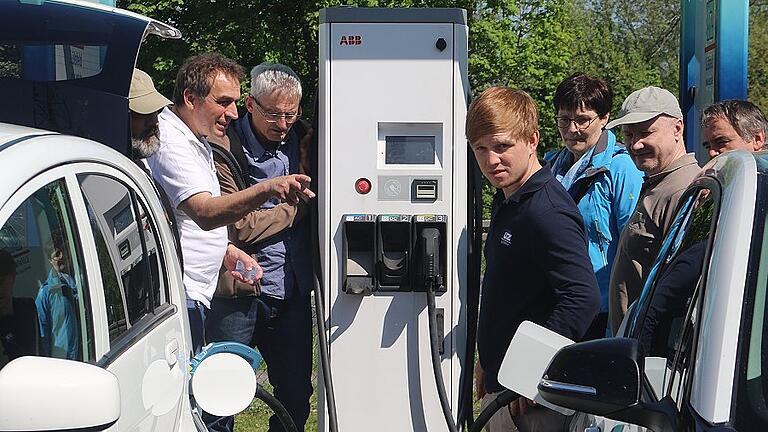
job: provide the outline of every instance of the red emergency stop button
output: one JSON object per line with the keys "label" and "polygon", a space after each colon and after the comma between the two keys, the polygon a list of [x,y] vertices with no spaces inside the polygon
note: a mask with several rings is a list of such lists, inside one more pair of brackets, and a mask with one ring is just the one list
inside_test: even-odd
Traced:
{"label": "red emergency stop button", "polygon": [[366,194],[370,192],[372,187],[371,183],[368,179],[364,178],[361,178],[355,181],[355,189],[357,193],[362,194]]}

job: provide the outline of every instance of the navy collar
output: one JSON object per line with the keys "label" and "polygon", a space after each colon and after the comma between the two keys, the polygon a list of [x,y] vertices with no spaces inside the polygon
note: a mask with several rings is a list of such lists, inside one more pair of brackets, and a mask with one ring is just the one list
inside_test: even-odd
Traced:
{"label": "navy collar", "polygon": [[254,159],[258,160],[262,157],[264,153],[268,152],[273,155],[277,154],[277,151],[283,143],[279,143],[274,149],[268,148],[261,143],[253,128],[251,120],[251,113],[249,112],[239,120],[236,121],[236,125],[248,151]]}
{"label": "navy collar", "polygon": [[542,168],[537,171],[516,191],[508,198],[505,201],[505,203],[519,203],[525,195],[531,194],[543,188],[546,183],[553,179],[551,172],[550,164],[548,161],[539,159]]}

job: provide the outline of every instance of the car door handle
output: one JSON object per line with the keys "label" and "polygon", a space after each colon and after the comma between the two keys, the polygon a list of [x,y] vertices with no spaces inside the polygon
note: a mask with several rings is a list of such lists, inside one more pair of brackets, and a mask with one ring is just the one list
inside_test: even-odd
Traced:
{"label": "car door handle", "polygon": [[165,351],[165,355],[168,365],[172,367],[175,366],[178,361],[179,344],[177,339],[172,339],[166,346]]}

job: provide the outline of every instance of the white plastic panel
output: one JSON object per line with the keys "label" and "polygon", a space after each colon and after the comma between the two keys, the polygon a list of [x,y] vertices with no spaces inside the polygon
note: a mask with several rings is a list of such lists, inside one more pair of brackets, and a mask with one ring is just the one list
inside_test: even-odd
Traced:
{"label": "white plastic panel", "polygon": [[751,154],[744,153],[740,155],[732,155],[727,159],[719,158],[706,166],[715,169],[716,175],[723,185],[722,200],[707,278],[695,366],[695,381],[692,388],[691,403],[697,413],[710,423],[721,423],[730,420],[731,404],[742,307],[750,246],[755,205],[757,175],[755,162]]}
{"label": "white plastic panel", "polygon": [[213,415],[224,416],[234,415],[246,409],[253,400],[257,385],[255,373],[252,366],[243,358],[233,353],[218,353],[206,358],[197,368],[192,378],[191,384],[193,396],[203,410]]}
{"label": "white plastic panel", "polygon": [[573,341],[553,331],[529,321],[524,321],[519,326],[507,350],[498,374],[498,380],[501,385],[537,403],[566,415],[572,415],[574,411],[566,408],[560,407],[544,400],[538,392],[538,385],[552,359],[561,348],[573,344]]}

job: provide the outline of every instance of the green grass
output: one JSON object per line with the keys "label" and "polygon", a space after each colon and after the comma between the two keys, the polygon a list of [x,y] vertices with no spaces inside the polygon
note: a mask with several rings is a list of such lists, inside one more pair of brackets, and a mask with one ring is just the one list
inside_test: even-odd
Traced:
{"label": "green grass", "polygon": [[[244,411],[235,417],[235,432],[258,432],[267,431],[269,418],[272,414],[271,409],[262,401],[258,399],[254,399],[253,403]],[[305,427],[306,431],[313,432],[317,430],[317,396],[314,392],[310,401],[310,411],[309,418]],[[268,392],[272,393],[272,386],[265,382],[264,387]]]}

